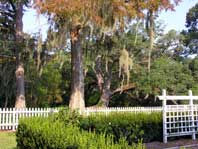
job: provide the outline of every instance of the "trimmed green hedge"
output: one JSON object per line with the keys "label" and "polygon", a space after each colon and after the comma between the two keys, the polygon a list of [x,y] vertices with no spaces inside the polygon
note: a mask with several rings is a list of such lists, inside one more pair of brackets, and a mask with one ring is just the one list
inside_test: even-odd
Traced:
{"label": "trimmed green hedge", "polygon": [[158,112],[154,112],[149,114],[143,113],[137,113],[139,114],[131,113],[112,113],[106,116],[104,115],[92,115],[81,119],[79,124],[81,129],[89,131],[89,130],[93,131],[97,133],[103,133],[110,134],[115,137],[114,138],[116,142],[117,141],[121,138],[125,138],[128,142],[130,144],[133,142],[139,142],[137,141],[143,139],[143,142],[158,141],[156,140],[161,141],[162,139],[163,134],[162,121],[162,113]]}
{"label": "trimmed green hedge", "polygon": [[93,132],[83,131],[78,128],[78,127],[71,124],[66,125],[66,124],[58,120],[54,120],[54,117],[50,117],[48,118],[31,118],[21,119],[16,133],[17,139],[17,146],[21,149],[76,149],[100,149],[98,148],[104,149],[102,148],[109,149],[125,149],[129,148],[136,149],[143,149],[144,147],[140,144],[136,146],[135,145],[131,146],[128,145],[128,144],[123,138],[118,141],[118,143],[114,143],[113,136],[102,134],[104,133],[98,134],[97,134]]}
{"label": "trimmed green hedge", "polygon": [[29,118],[21,119],[16,133],[17,139],[17,146],[22,149],[30,148],[31,149],[72,149],[96,149],[100,148],[111,149],[125,149],[129,148],[136,149],[144,149],[144,146],[140,143],[136,145],[132,142],[139,142],[139,140],[143,140],[145,142],[155,141],[158,140],[162,141],[162,113],[152,113],[148,114],[142,113],[137,114],[131,113],[111,113],[108,115],[92,115],[88,117],[84,117],[80,116],[75,112],[67,109],[63,109],[58,114],[54,114],[47,118]]}

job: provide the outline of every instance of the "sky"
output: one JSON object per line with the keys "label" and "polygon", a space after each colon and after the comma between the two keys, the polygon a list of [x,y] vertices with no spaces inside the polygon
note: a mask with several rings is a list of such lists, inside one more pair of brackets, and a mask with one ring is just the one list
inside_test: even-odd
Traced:
{"label": "sky", "polygon": [[[175,9],[175,11],[166,11],[168,12],[163,11],[159,16],[159,20],[163,20],[165,27],[164,29],[165,33],[172,29],[174,29],[178,31],[185,29],[185,24],[186,14],[191,7],[195,6],[195,5],[198,1],[198,0],[183,0]],[[39,30],[40,29],[42,33],[42,38],[44,39],[46,38],[46,34],[48,27],[47,19],[43,16],[38,16],[35,10],[31,9],[28,9],[24,14],[23,20],[24,24],[24,32],[31,34],[38,32]]]}
{"label": "sky", "polygon": [[23,31],[27,33],[32,34],[36,33],[40,30],[42,34],[42,38],[45,39],[46,39],[47,32],[48,28],[48,23],[46,17],[36,14],[38,13],[33,9],[26,9],[23,18],[23,23],[24,23],[23,27]]}
{"label": "sky", "polygon": [[164,20],[165,26],[166,24],[165,32],[169,31],[170,29],[174,29],[178,31],[180,31],[186,28],[185,27],[186,14],[189,10],[191,8],[197,3],[198,3],[198,0],[183,0],[175,9],[175,11],[171,11],[163,12],[159,15],[159,19],[160,19]]}

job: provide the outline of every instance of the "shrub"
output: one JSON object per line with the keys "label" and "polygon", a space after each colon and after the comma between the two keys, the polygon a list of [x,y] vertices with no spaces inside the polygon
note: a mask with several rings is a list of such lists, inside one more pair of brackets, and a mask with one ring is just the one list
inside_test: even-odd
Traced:
{"label": "shrub", "polygon": [[62,122],[66,125],[72,124],[73,125],[78,125],[80,121],[81,117],[82,118],[79,114],[78,111],[73,110],[69,110],[69,108],[63,108],[57,113],[55,113],[52,115],[50,117],[52,121],[58,121]]}
{"label": "shrub", "polygon": [[148,142],[156,140],[162,140],[162,132],[163,134],[162,127],[162,115],[159,111],[159,113],[154,112],[149,114],[143,113],[137,113],[139,114],[131,113],[112,113],[106,116],[107,115],[93,115],[86,117],[82,118],[80,122],[80,128],[84,130],[91,131],[93,131],[97,133],[103,133],[110,134],[114,136],[114,140],[117,141],[121,138],[125,138],[128,142],[130,144],[133,142],[138,142],[138,140],[143,139],[144,142]]}
{"label": "shrub", "polygon": [[110,135],[106,135],[102,133],[101,134],[97,134],[93,132],[89,132],[80,130],[77,126],[73,126],[72,124],[67,125],[67,126],[62,122],[56,120],[55,122],[52,118],[27,118],[25,119],[21,119],[16,133],[17,139],[17,146],[22,149],[27,149],[25,148],[34,149],[78,149],[76,148],[83,149],[97,149],[99,148],[104,149],[102,148],[109,149],[116,149],[127,148],[141,149],[145,148],[143,147],[140,142],[138,145],[128,146],[127,142],[122,138],[119,139],[118,143],[114,143],[113,138],[114,137]]}

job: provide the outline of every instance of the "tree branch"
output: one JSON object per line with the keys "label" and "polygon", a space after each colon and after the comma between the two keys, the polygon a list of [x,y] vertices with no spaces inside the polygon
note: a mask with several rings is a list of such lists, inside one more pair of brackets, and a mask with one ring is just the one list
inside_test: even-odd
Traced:
{"label": "tree branch", "polygon": [[129,83],[131,84],[125,85],[116,89],[111,93],[114,94],[118,92],[121,92],[126,91],[132,89],[133,89],[137,86],[133,83]]}
{"label": "tree branch", "polygon": [[96,63],[95,67],[93,67],[93,70],[95,74],[97,79],[97,83],[100,91],[101,92],[103,87],[104,79],[101,69],[101,58],[102,57],[98,56],[96,58],[95,64]]}
{"label": "tree branch", "polygon": [[16,11],[16,8],[12,0],[9,0],[10,3],[14,11]]}
{"label": "tree branch", "polygon": [[14,15],[8,12],[4,11],[1,9],[0,8],[0,13],[11,17],[12,19],[14,16]]}

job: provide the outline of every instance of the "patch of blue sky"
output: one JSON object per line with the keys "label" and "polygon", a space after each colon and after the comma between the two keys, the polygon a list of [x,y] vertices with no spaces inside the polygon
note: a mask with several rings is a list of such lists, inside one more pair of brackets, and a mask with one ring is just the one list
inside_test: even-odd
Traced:
{"label": "patch of blue sky", "polygon": [[183,0],[177,7],[176,5],[175,11],[167,11],[167,12],[165,11],[160,14],[159,17],[160,20],[164,20],[165,26],[166,26],[164,31],[167,32],[172,29],[179,31],[181,31],[186,28],[185,27],[186,14],[189,10],[191,8],[197,3],[198,3],[198,1],[196,0]]}

